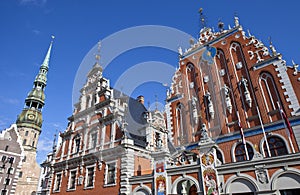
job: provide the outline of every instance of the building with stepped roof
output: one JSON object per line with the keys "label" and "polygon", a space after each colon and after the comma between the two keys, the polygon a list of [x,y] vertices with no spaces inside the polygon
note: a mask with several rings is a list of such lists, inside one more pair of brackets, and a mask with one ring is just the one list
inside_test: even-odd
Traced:
{"label": "building with stepped roof", "polygon": [[222,194],[243,195],[269,194],[280,195],[286,194],[295,195],[300,193],[300,172],[299,133],[300,123],[299,108],[300,92],[297,88],[300,81],[297,64],[288,65],[281,54],[277,52],[272,42],[267,46],[254,36],[245,32],[239,21],[239,17],[234,17],[234,26],[225,29],[223,23],[219,20],[217,32],[205,25],[204,17],[201,17],[203,26],[196,41],[191,41],[190,47],[184,51],[179,49],[179,67],[174,74],[171,86],[166,95],[165,112],[145,109],[143,96],[132,98],[112,88],[108,78],[103,77],[100,62],[100,52],[96,55],[95,64],[87,76],[86,82],[80,91],[81,95],[65,130],[60,135],[62,141],[42,165],[46,171],[43,188],[44,194],[94,194],[151,195],[175,194],[192,195],[198,194],[213,195]]}

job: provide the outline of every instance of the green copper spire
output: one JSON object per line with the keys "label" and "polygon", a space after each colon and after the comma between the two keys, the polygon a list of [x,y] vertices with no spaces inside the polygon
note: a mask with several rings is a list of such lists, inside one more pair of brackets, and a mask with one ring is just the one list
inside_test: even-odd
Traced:
{"label": "green copper spire", "polygon": [[40,68],[40,70],[34,82],[35,86],[37,84],[41,84],[45,86],[47,82],[47,74],[49,67],[50,54],[51,52],[54,36],[52,36],[52,38],[48,51],[44,60]]}
{"label": "green copper spire", "polygon": [[34,81],[34,85],[32,89],[28,94],[27,98],[25,100],[25,104],[24,108],[22,112],[18,117],[16,122],[18,127],[25,127],[34,129],[39,131],[41,130],[42,122],[42,114],[41,112],[44,105],[45,96],[44,92],[47,82],[47,72],[48,74],[50,56],[54,37],[53,35],[51,40],[50,45],[44,60],[36,77]]}

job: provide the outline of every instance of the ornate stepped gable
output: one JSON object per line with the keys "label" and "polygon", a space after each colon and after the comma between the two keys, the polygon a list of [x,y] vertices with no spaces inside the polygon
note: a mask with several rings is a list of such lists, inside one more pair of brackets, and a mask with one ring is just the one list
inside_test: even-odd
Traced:
{"label": "ornate stepped gable", "polygon": [[[134,99],[111,87],[109,80],[102,75],[102,68],[99,62],[99,55],[96,55],[96,62],[90,72],[88,73],[86,82],[80,91],[80,95],[79,102],[75,104],[75,108],[71,117],[68,118],[69,122],[65,131],[60,134],[62,141],[55,155],[55,161],[53,164],[53,180],[51,190],[52,193],[69,191],[75,191],[90,190],[91,193],[98,192],[118,194],[118,192],[126,194],[130,193],[131,189],[128,178],[134,175],[143,173],[151,170],[151,151],[159,150],[167,145],[167,138],[165,125],[163,115],[158,111],[148,111],[143,104],[143,97],[138,97],[138,99]],[[76,173],[77,183],[70,187],[70,174]],[[94,176],[90,175],[90,171],[94,171]]]}
{"label": "ornate stepped gable", "polygon": [[[235,27],[225,30],[222,26],[217,33],[210,28],[205,27],[201,30],[197,43],[191,42],[191,47],[183,52],[179,49],[180,59],[180,66],[173,76],[171,88],[167,95],[166,115],[168,128],[173,137],[173,142],[177,145],[191,142],[195,142],[200,139],[201,135],[202,123],[208,128],[214,137],[231,132],[238,128],[238,122],[239,120],[246,129],[261,125],[258,115],[262,114],[263,120],[266,114],[269,122],[280,119],[278,108],[274,107],[259,108],[259,109],[268,110],[268,114],[258,110],[260,101],[267,101],[264,93],[274,93],[270,96],[280,96],[279,99],[273,99],[274,103],[281,102],[289,115],[295,115],[300,106],[291,82],[287,69],[291,69],[291,67],[287,67],[285,62],[275,48],[271,42],[270,47],[271,52],[263,43],[248,32],[248,37],[239,23],[237,16],[235,19]],[[268,91],[265,87],[266,78],[272,78],[276,92]],[[186,117],[180,114],[186,110],[189,116]],[[237,113],[240,105],[245,112]],[[294,65],[294,74],[298,73],[297,65]],[[241,102],[235,102],[236,97],[241,97]],[[182,121],[175,119],[182,117]],[[177,132],[181,128],[184,132]],[[246,122],[241,121],[244,117]],[[261,100],[261,96],[266,99]],[[224,124],[222,127],[218,124]],[[223,26],[220,21],[219,25]],[[265,70],[265,74],[261,73]]]}
{"label": "ornate stepped gable", "polygon": [[[204,26],[196,43],[191,42],[191,47],[184,52],[180,49],[179,67],[174,74],[171,87],[167,94],[166,109],[164,114],[157,111],[150,111],[137,101],[109,87],[109,80],[103,77],[101,67],[97,62],[88,75],[87,83],[82,87],[80,101],[76,104],[67,129],[61,135],[63,140],[57,153],[54,165],[54,180],[51,193],[128,194],[154,194],[158,193],[171,194],[228,194],[257,192],[262,193],[299,193],[300,160],[297,135],[292,137],[287,134],[284,122],[290,119],[294,131],[299,131],[299,92],[295,90],[298,82],[296,64],[293,68],[288,67],[271,42],[270,50],[259,40],[250,34],[246,35],[236,16],[234,28],[224,29],[224,24],[219,22],[219,32]],[[281,110],[290,118],[284,121]],[[71,185],[76,178],[75,187]],[[283,169],[282,164],[286,165]]]}

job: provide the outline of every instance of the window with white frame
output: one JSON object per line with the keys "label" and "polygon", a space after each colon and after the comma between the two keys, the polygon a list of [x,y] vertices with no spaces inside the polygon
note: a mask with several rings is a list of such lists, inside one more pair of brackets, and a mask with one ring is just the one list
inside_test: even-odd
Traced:
{"label": "window with white frame", "polygon": [[[247,160],[247,156],[244,144],[242,143],[238,143],[240,144],[236,145],[235,150],[235,158],[236,162],[246,161]],[[253,157],[254,153],[253,149],[251,145],[247,143],[246,145],[249,158],[250,161]]]}
{"label": "window with white frame", "polygon": [[56,176],[54,188],[54,191],[59,191],[60,189],[60,187],[62,176],[61,172],[60,174],[59,172]]}
{"label": "window with white frame", "polygon": [[97,142],[97,133],[98,132],[94,131],[92,133],[91,131],[90,138],[90,148],[92,149],[96,148]]}
{"label": "window with white frame", "polygon": [[[272,156],[278,156],[288,154],[288,150],[287,150],[285,142],[279,137],[275,136],[269,136],[267,139],[268,142],[271,155]],[[265,141],[264,144],[264,151],[267,157],[269,157],[268,151],[267,148]]]}
{"label": "window with white frame", "polygon": [[6,189],[2,189],[1,191],[1,195],[7,195],[8,194],[8,190]]}
{"label": "window with white frame", "polygon": [[276,103],[280,100],[278,90],[275,82],[272,75],[271,74],[267,72],[262,72],[259,78],[259,82],[261,90],[263,97],[264,103],[266,107],[266,110],[269,114],[271,121],[275,120],[278,118],[280,118],[280,113],[278,112],[273,113],[278,109],[278,107]]}
{"label": "window with white frame", "polygon": [[155,133],[155,138],[156,146],[157,148],[161,148],[162,146],[162,138],[160,133],[158,132]]}
{"label": "window with white frame", "polygon": [[9,175],[13,174],[14,170],[14,168],[13,167],[9,167],[7,170],[7,174]]}
{"label": "window with white frame", "polygon": [[5,178],[4,183],[3,184],[7,186],[8,185],[10,185],[11,179],[9,178]]}
{"label": "window with white frame", "polygon": [[74,138],[74,144],[73,142],[74,146],[73,149],[73,153],[79,153],[80,149],[80,145],[81,139],[79,134],[77,134]]}
{"label": "window with white frame", "polygon": [[86,173],[86,187],[93,187],[94,183],[94,167],[88,167]]}
{"label": "window with white frame", "polygon": [[68,184],[69,189],[75,189],[76,181],[76,175],[77,171],[76,170],[72,170],[71,172],[70,170],[69,181],[69,186]]}
{"label": "window with white frame", "polygon": [[219,161],[223,164],[224,163],[223,156],[220,150],[217,149],[216,152],[216,156]]}
{"label": "window with white frame", "polygon": [[184,143],[184,139],[183,124],[183,118],[182,111],[183,107],[182,104],[178,104],[176,108],[176,121],[177,131],[178,145],[182,144]]}
{"label": "window with white frame", "polygon": [[105,166],[107,166],[106,169],[106,184],[115,184],[115,180],[116,170],[115,163],[110,163]]}

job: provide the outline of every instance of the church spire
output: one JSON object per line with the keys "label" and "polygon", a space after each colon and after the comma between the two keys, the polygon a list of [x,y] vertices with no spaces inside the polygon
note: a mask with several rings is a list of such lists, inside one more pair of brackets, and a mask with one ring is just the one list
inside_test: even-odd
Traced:
{"label": "church spire", "polygon": [[47,74],[49,67],[50,53],[51,55],[52,46],[54,38],[54,36],[52,36],[52,41],[51,39],[50,45],[48,49],[47,53],[43,62],[41,66],[40,67],[39,73],[38,74],[35,79],[34,83],[35,85],[39,84],[43,84],[41,85],[46,86],[47,80]]}
{"label": "church spire", "polygon": [[45,96],[44,93],[45,87],[47,83],[47,75],[49,67],[50,54],[51,54],[52,47],[54,36],[52,36],[52,39],[46,55],[43,62],[40,67],[39,71],[34,81],[34,85],[32,89],[28,94],[26,99],[25,100],[25,104],[24,108],[22,112],[18,117],[16,122],[18,127],[21,128],[21,127],[30,128],[36,130],[40,132],[41,131],[42,121],[42,114],[41,112],[44,105]]}

